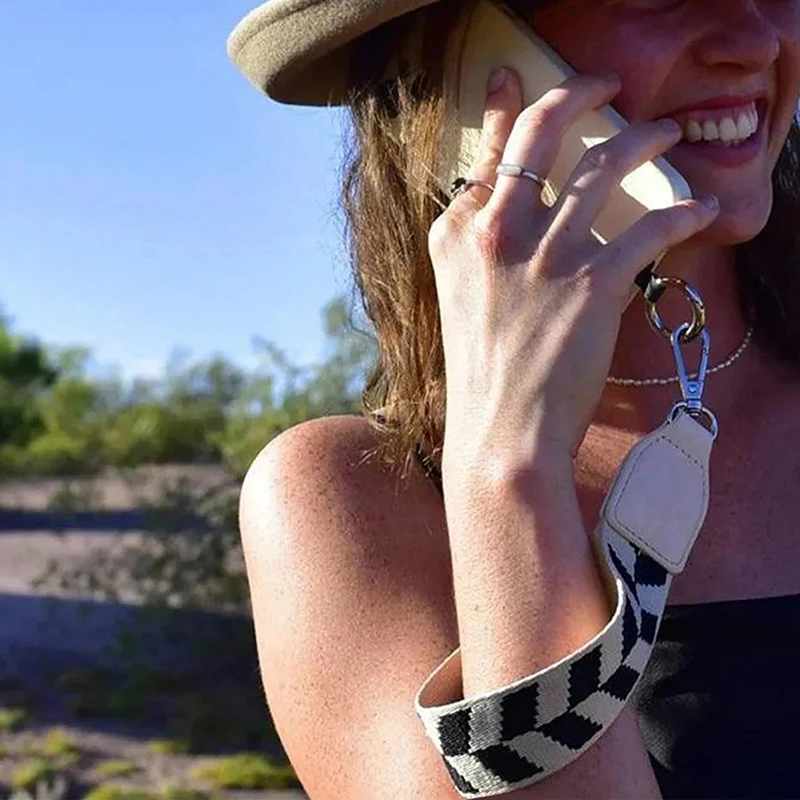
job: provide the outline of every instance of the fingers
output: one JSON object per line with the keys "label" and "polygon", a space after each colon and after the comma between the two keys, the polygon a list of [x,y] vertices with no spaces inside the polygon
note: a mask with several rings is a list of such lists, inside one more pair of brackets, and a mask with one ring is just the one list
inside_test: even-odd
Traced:
{"label": "fingers", "polygon": [[[606,289],[626,300],[631,283],[643,266],[658,259],[664,252],[696,234],[711,224],[718,214],[718,205],[691,200],[667,208],[647,213],[614,241],[602,247],[588,232],[619,182],[638,166],[664,153],[681,138],[681,128],[670,119],[633,124],[602,144],[590,149],[575,169],[553,208],[541,217],[546,229],[531,225],[531,215],[544,206],[539,185],[530,179],[495,174],[499,162],[519,165],[546,179],[556,159],[566,130],[588,111],[606,104],[618,93],[620,86],[617,76],[575,75],[542,96],[539,100],[520,111],[524,99],[519,78],[513,70],[505,69],[506,81],[497,87],[488,86],[481,140],[476,160],[467,177],[495,185],[495,191],[476,185],[458,195],[435,227],[444,239],[449,233],[448,218],[458,226],[458,216],[488,222],[487,230],[525,231],[526,236],[548,236],[550,254],[558,252],[562,266],[594,273]],[[575,259],[568,258],[570,240],[577,246]],[[593,253],[587,265],[587,243],[591,242]]]}
{"label": "fingers", "polygon": [[553,208],[553,230],[570,229],[584,231],[590,228],[608,201],[612,192],[627,175],[642,164],[662,154],[682,138],[682,129],[674,120],[665,119],[635,124],[626,128],[611,139],[588,150],[571,175]]}
{"label": "fingers", "polygon": [[[620,91],[619,79],[615,76],[602,76],[578,75],[568,79],[557,87],[547,92],[537,101],[524,109],[519,115],[508,138],[502,157],[502,162],[520,165],[544,178],[548,176],[558,155],[564,133],[587,111],[606,104]],[[496,189],[489,203],[493,210],[501,215],[530,214],[531,202],[540,204],[541,187],[531,180],[506,176],[497,176]]]}
{"label": "fingers", "polygon": [[[522,93],[518,77],[512,70],[502,69],[492,74],[487,85],[487,96],[480,143],[476,159],[467,176],[472,179],[484,181],[494,185],[496,180],[495,170],[500,161],[507,140],[522,106]],[[449,207],[457,214],[477,211],[485,205],[491,194],[491,190],[481,186],[471,186],[456,197]]]}
{"label": "fingers", "polygon": [[599,256],[593,259],[593,268],[603,282],[617,290],[621,300],[625,300],[636,275],[645,265],[654,261],[665,251],[692,237],[706,228],[715,220],[719,212],[719,205],[716,197],[712,195],[700,201],[696,200],[683,201],[668,208],[648,212],[632,226],[613,241],[601,248]]}

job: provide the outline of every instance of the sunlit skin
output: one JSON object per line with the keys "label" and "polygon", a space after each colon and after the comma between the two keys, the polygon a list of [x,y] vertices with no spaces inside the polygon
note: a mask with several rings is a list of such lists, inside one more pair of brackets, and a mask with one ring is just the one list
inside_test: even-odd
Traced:
{"label": "sunlit skin", "polygon": [[[612,104],[630,122],[656,119],[721,95],[743,96],[762,90],[768,99],[763,145],[753,160],[743,166],[722,166],[689,151],[684,144],[665,155],[686,178],[695,196],[715,193],[720,201],[720,215],[705,232],[670,252],[658,271],[687,279],[699,290],[707,305],[709,330],[712,336],[712,364],[723,359],[738,346],[746,328],[739,309],[734,276],[731,245],[752,239],[764,227],[772,207],[771,175],[790,127],[800,88],[800,0],[568,0],[532,13],[528,19],[536,30],[581,73],[615,72],[619,75],[622,88]],[[676,374],[669,344],[652,332],[644,318],[641,301],[634,301],[624,315],[610,374],[628,377],[646,377]],[[611,426],[644,432],[660,421],[678,388],[624,388],[609,386],[603,394],[596,419]],[[748,382],[770,380],[771,369],[752,347],[729,370],[710,377],[704,397],[722,417]],[[670,326],[689,318],[685,300],[676,294],[659,303]],[[692,346],[687,355],[698,351]]]}

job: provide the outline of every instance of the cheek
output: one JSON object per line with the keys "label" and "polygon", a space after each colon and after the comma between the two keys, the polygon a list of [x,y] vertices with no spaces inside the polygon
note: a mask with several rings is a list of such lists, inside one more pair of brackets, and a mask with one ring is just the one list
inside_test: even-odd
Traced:
{"label": "cheek", "polygon": [[616,110],[630,122],[651,118],[656,110],[650,107],[653,98],[657,97],[674,61],[675,36],[667,36],[663,30],[643,30],[642,24],[607,18],[608,13],[582,14],[586,18],[580,27],[574,26],[574,11],[568,20],[557,6],[535,16],[532,27],[566,60],[580,73],[600,73],[613,70],[621,77],[622,89],[612,103]]}
{"label": "cheek", "polygon": [[774,70],[774,78],[778,80],[776,88],[780,112],[787,129],[797,108],[800,91],[800,0],[760,0],[760,11],[772,26],[779,41],[780,47],[778,60]]}
{"label": "cheek", "polygon": [[782,68],[787,73],[784,78],[792,83],[795,90],[800,84],[800,2],[784,2],[773,4],[778,7],[768,15],[780,38],[782,57]]}
{"label": "cheek", "polygon": [[784,37],[782,41],[782,48],[783,54],[781,67],[784,79],[790,86],[789,92],[793,92],[796,100],[800,87],[800,26],[799,24],[793,32],[795,36],[789,37]]}
{"label": "cheek", "polygon": [[772,15],[772,22],[780,33],[781,47],[776,71],[777,85],[777,103],[772,120],[770,159],[773,167],[777,162],[794,118],[798,111],[798,102],[800,98],[800,2],[783,3],[785,7],[779,17]]}
{"label": "cheek", "polygon": [[772,24],[785,44],[797,48],[800,44],[800,4],[794,0],[762,0],[761,10],[764,15]]}

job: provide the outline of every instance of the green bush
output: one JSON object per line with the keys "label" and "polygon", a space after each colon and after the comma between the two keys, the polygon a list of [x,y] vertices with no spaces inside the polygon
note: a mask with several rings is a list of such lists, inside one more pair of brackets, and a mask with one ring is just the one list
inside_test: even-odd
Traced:
{"label": "green bush", "polygon": [[161,790],[160,800],[208,800],[207,793],[197,790],[181,786],[169,785]]}
{"label": "green bush", "polygon": [[54,728],[47,733],[44,741],[40,749],[40,755],[47,757],[59,757],[79,754],[80,750],[74,740],[64,728]]}
{"label": "green bush", "polygon": [[32,440],[27,446],[24,458],[20,459],[20,465],[26,474],[43,475],[73,475],[95,472],[101,465],[101,456],[95,443],[82,437],[60,431],[47,431]]}
{"label": "green bush", "polygon": [[11,779],[11,787],[17,790],[28,791],[34,790],[37,784],[48,782],[52,780],[56,775],[57,771],[49,760],[44,758],[35,758],[26,761],[21,764],[12,772]]}
{"label": "green bush", "polygon": [[103,778],[126,777],[138,771],[139,767],[131,762],[123,760],[107,760],[97,765],[94,770],[97,775]]}
{"label": "green bush", "polygon": [[158,796],[136,789],[127,788],[109,784],[105,784],[94,788],[83,800],[159,800]]}
{"label": "green bush", "polygon": [[252,790],[293,788],[300,785],[291,766],[278,766],[260,754],[241,754],[198,765],[192,772],[193,778],[210,786],[215,789],[237,789]]}
{"label": "green bush", "polygon": [[23,708],[0,708],[0,732],[8,733],[17,730],[27,722],[30,716],[28,711]]}
{"label": "green bush", "polygon": [[81,757],[81,752],[77,744],[63,728],[55,728],[48,731],[41,746],[30,751],[30,755],[34,755],[49,760],[52,765],[59,769],[66,769],[77,763]]}
{"label": "green bush", "polygon": [[184,755],[190,752],[190,744],[184,740],[174,739],[158,739],[148,742],[148,749],[157,754],[162,755]]}
{"label": "green bush", "polygon": [[172,408],[159,401],[153,401],[147,404],[134,406],[121,411],[113,418],[104,434],[104,447],[108,463],[118,466],[132,466],[143,464],[183,463],[201,461],[220,461],[220,452],[209,438],[210,434],[222,430],[225,421],[223,409],[216,408],[209,402],[199,401]]}

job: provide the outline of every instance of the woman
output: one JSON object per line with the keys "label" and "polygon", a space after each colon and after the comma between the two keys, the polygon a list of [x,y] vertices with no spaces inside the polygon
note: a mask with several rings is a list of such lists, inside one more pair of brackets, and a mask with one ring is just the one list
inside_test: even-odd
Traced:
{"label": "woman", "polygon": [[[277,99],[301,103],[346,102],[351,112],[357,145],[343,186],[356,280],[379,340],[380,360],[365,395],[365,418],[328,418],[298,426],[272,441],[254,462],[242,490],[241,522],[266,693],[281,739],[313,800],[340,798],[452,798],[459,794],[414,713],[414,696],[433,669],[460,644],[464,698],[487,694],[557,662],[599,633],[611,614],[588,538],[607,490],[630,448],[662,422],[678,387],[646,379],[676,374],[672,351],[648,326],[640,303],[624,304],[638,272],[667,247],[659,272],[689,280],[706,302],[718,373],[709,378],[703,399],[720,421],[721,435],[713,450],[708,517],[685,570],[675,578],[655,649],[634,696],[610,728],[573,763],[508,797],[800,797],[791,723],[800,720],[800,695],[791,674],[800,652],[788,632],[800,621],[800,554],[792,521],[800,439],[797,306],[798,130],[793,120],[800,88],[800,3],[794,0],[517,0],[512,7],[578,71],[579,75],[523,110],[518,76],[512,71],[488,87],[481,151],[468,176],[476,181],[448,202],[431,178],[438,140],[448,129],[442,99],[443,47],[469,2],[397,3],[304,4],[270,0],[276,12],[261,37],[252,16],[232,39],[232,52],[250,77]],[[588,227],[622,174],[661,153],[682,173],[698,199],[646,215],[614,243],[601,248]],[[547,175],[562,132],[579,114],[610,102],[632,125],[588,154],[553,209],[542,204],[534,182],[495,173],[501,161]],[[757,131],[730,146],[693,140],[743,113],[758,118]],[[409,67],[405,36],[423,20],[422,66]],[[686,318],[684,301],[668,292],[658,306],[672,328]],[[410,469],[418,452],[424,469]],[[608,376],[642,379],[631,385]]]}

